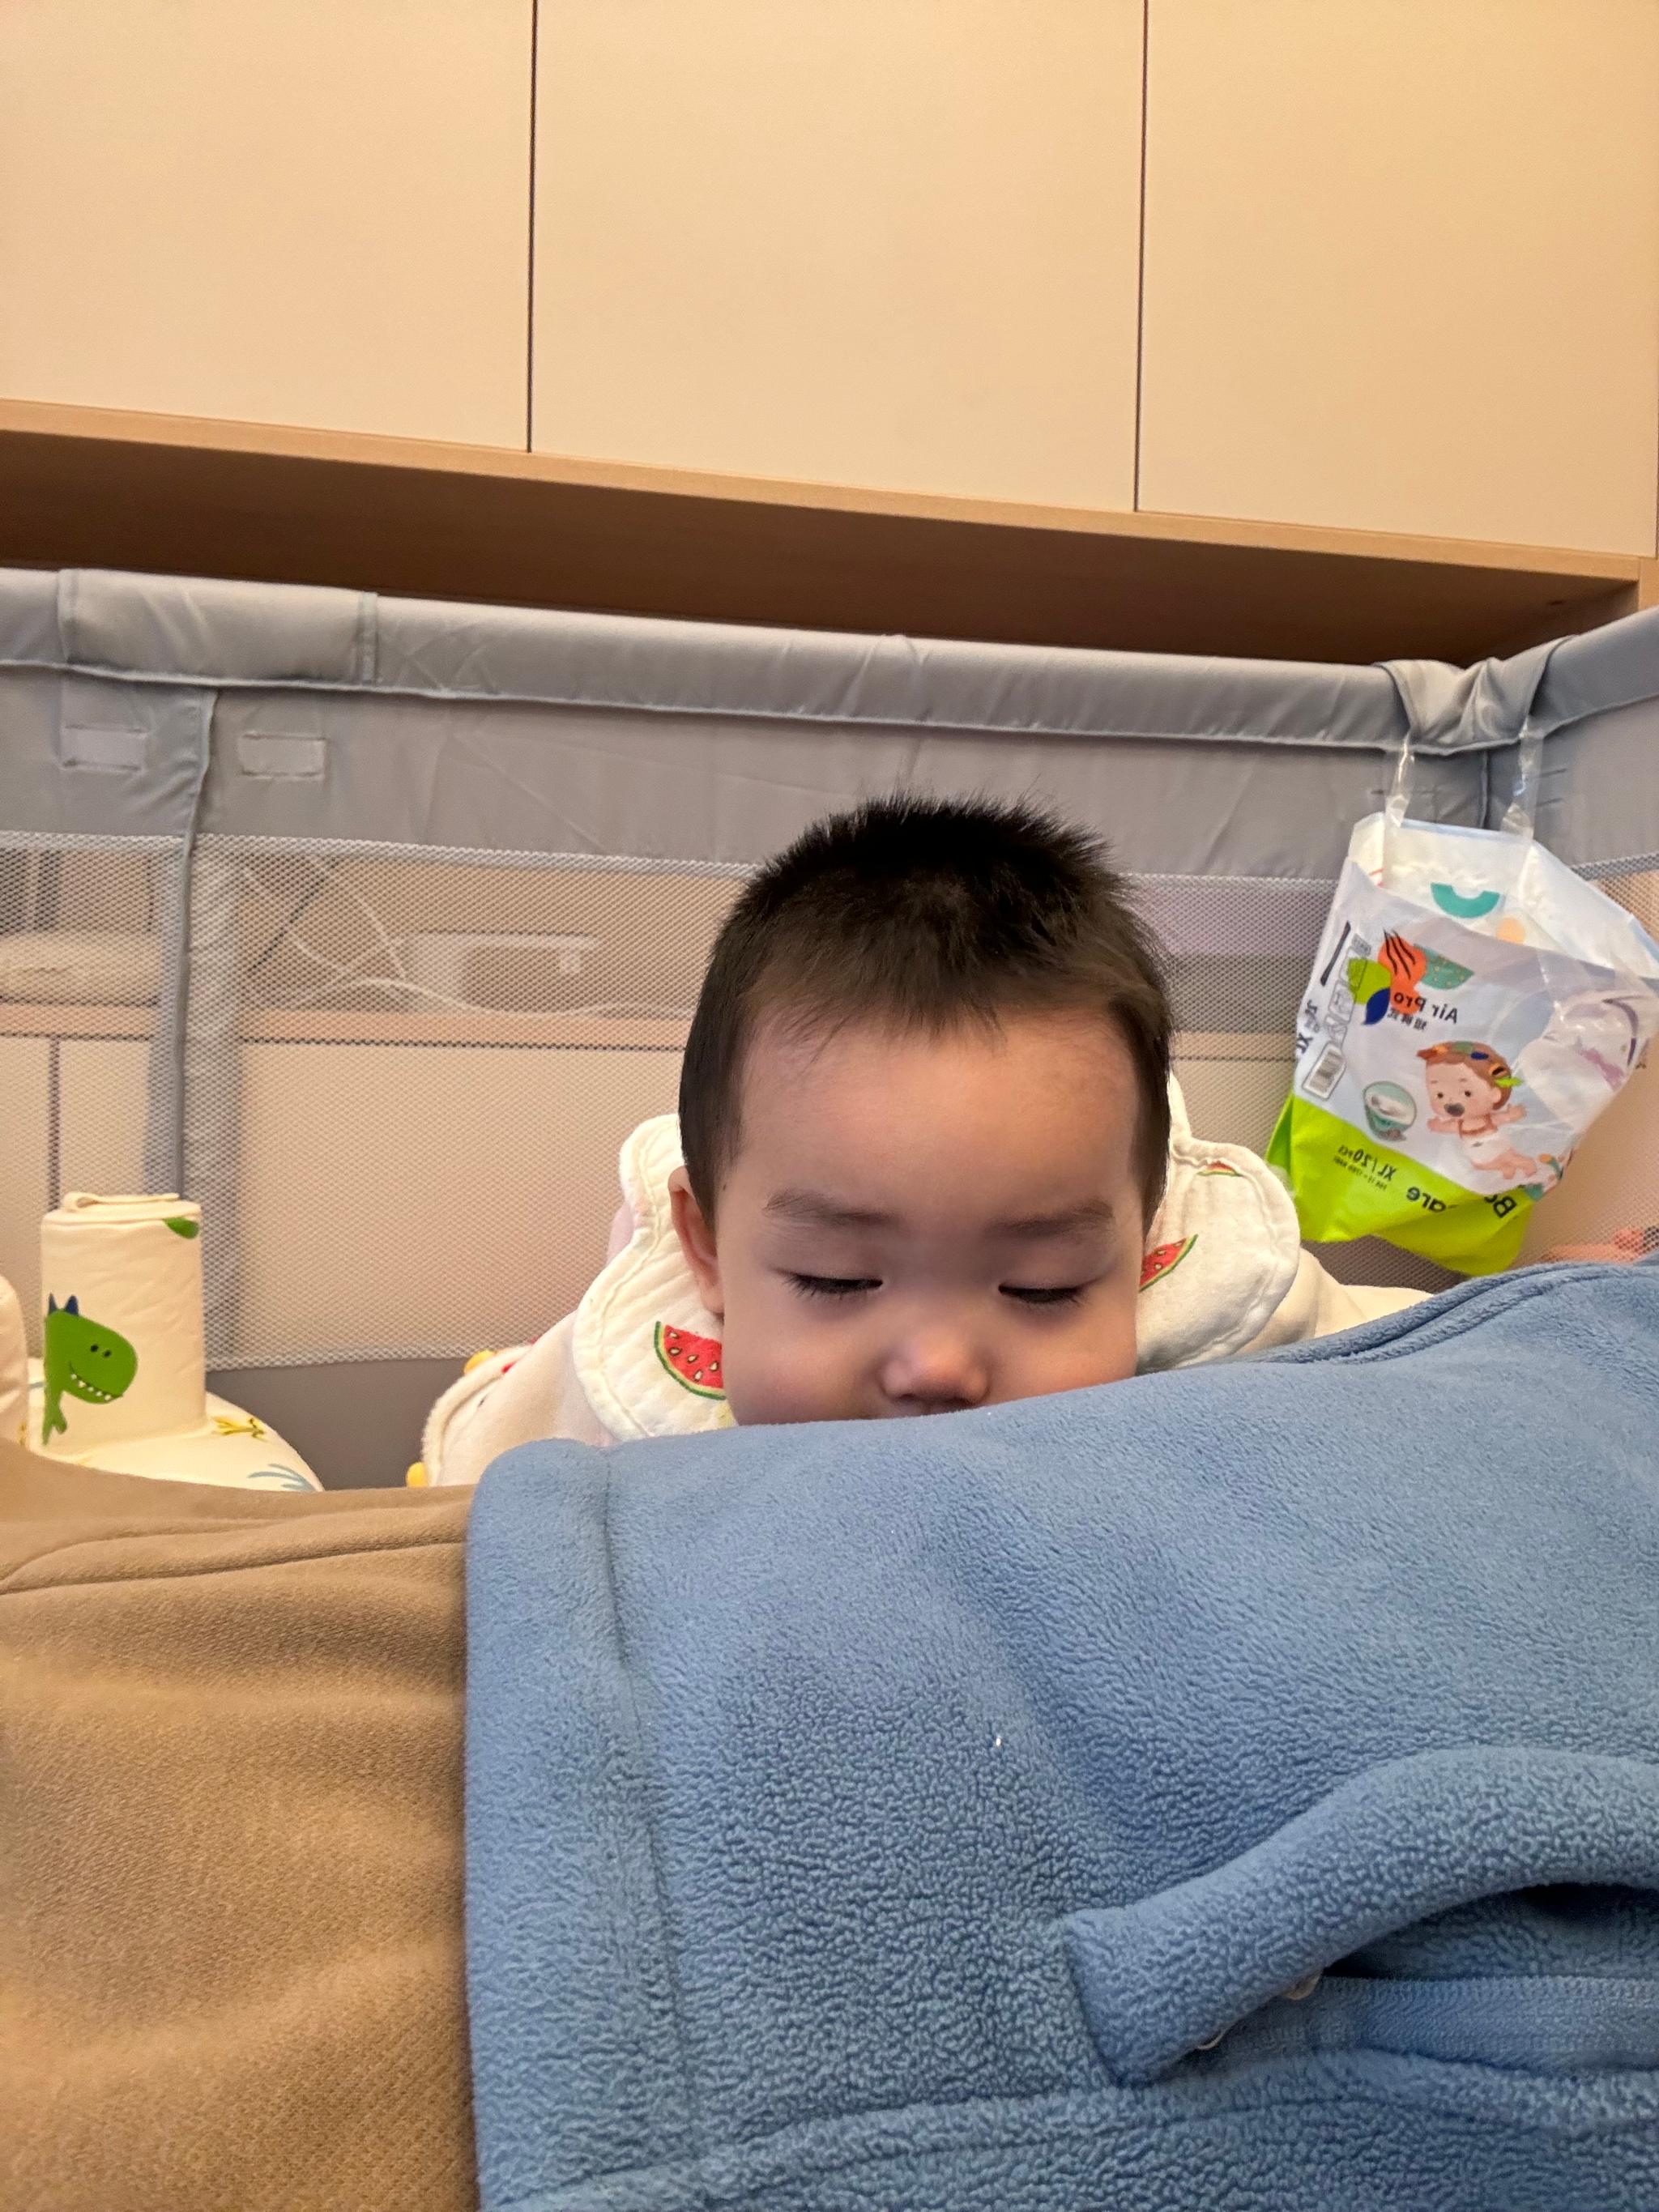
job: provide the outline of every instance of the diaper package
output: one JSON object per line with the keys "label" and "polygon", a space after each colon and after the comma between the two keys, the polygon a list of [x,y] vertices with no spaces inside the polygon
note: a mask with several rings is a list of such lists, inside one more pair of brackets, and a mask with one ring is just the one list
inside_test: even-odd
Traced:
{"label": "diaper package", "polygon": [[1466,1275],[1498,1272],[1517,1256],[1531,1207],[1559,1182],[1587,1129],[1628,1079],[1659,1026],[1659,947],[1634,918],[1527,835],[1431,825],[1376,814],[1356,827],[1297,1024],[1295,1074],[1267,1155],[1294,1196],[1304,1237],[1340,1242],[1373,1234]]}

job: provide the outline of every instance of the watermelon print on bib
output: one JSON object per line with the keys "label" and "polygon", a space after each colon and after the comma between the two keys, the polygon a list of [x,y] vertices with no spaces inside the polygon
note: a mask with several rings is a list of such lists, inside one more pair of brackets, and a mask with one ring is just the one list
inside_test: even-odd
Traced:
{"label": "watermelon print on bib", "polygon": [[[1172,1272],[1190,1252],[1198,1240],[1194,1235],[1155,1246],[1144,1255],[1138,1286],[1142,1293]],[[1200,1173],[1215,1173],[1215,1169],[1206,1169]]]}
{"label": "watermelon print on bib", "polygon": [[658,1321],[653,1332],[653,1346],[659,1361],[682,1387],[699,1396],[713,1399],[724,1399],[721,1363],[722,1346],[716,1340]]}

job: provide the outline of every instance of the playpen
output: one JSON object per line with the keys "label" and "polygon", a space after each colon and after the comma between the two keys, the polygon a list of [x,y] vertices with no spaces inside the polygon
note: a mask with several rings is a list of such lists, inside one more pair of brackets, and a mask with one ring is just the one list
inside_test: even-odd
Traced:
{"label": "playpen", "polygon": [[[64,1188],[180,1190],[200,1202],[213,1386],[278,1425],[331,1484],[400,1481],[428,1403],[474,1349],[530,1338],[570,1306],[604,1257],[621,1138],[675,1097],[679,1050],[711,938],[745,872],[826,809],[894,787],[1036,795],[1103,832],[1172,953],[1179,1069],[1200,1130],[1262,1147],[1285,1092],[1297,1009],[1352,823],[1381,804],[1407,737],[1415,754],[1413,811],[1447,822],[1498,826],[1514,787],[1522,730],[1542,738],[1538,836],[1652,927],[1659,918],[1659,611],[1464,672],[1423,662],[1349,667],[937,642],[432,604],[336,592],[86,572],[0,572],[0,1270],[36,1308],[39,1219]],[[1530,1250],[1642,1238],[1659,1213],[1659,1090],[1650,1070],[1633,1079],[1534,1220]],[[1420,1263],[1372,1244],[1326,1255],[1349,1279],[1435,1282]]]}

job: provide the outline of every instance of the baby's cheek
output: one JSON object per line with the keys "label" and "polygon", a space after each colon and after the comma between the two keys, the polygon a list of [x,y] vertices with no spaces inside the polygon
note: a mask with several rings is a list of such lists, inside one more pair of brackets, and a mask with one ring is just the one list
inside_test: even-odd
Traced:
{"label": "baby's cheek", "polygon": [[735,1422],[740,1425],[792,1423],[844,1417],[846,1409],[838,1404],[822,1363],[774,1331],[760,1344],[741,1342],[735,1359],[728,1351],[726,1364],[727,1400]]}
{"label": "baby's cheek", "polygon": [[734,1419],[740,1426],[842,1418],[847,1409],[838,1402],[834,1365],[787,1285],[778,1290],[763,1279],[731,1285],[724,1330],[724,1375],[728,1402]]}
{"label": "baby's cheek", "polygon": [[1104,1382],[1127,1379],[1137,1372],[1138,1348],[1133,1311],[1114,1339],[1110,1346],[1107,1364],[1108,1370],[1101,1378]]}
{"label": "baby's cheek", "polygon": [[1136,1372],[1138,1300],[1133,1288],[1115,1295],[1092,1315],[1073,1339],[1069,1350],[1076,1379],[1060,1387],[1080,1388],[1127,1379]]}

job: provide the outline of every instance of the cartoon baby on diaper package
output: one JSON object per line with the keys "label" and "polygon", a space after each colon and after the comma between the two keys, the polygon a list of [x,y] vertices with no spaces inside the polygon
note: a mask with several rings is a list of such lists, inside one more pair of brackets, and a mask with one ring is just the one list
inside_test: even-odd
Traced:
{"label": "cartoon baby on diaper package", "polygon": [[1471,1040],[1441,1041],[1418,1054],[1424,1064],[1430,1109],[1427,1127],[1437,1133],[1455,1136],[1462,1146],[1467,1168],[1478,1174],[1496,1176],[1508,1182],[1540,1181],[1546,1189],[1559,1180],[1560,1164],[1548,1154],[1538,1159],[1520,1152],[1508,1136],[1505,1126],[1523,1121],[1526,1110],[1512,1099],[1517,1079],[1506,1060],[1488,1044]]}

